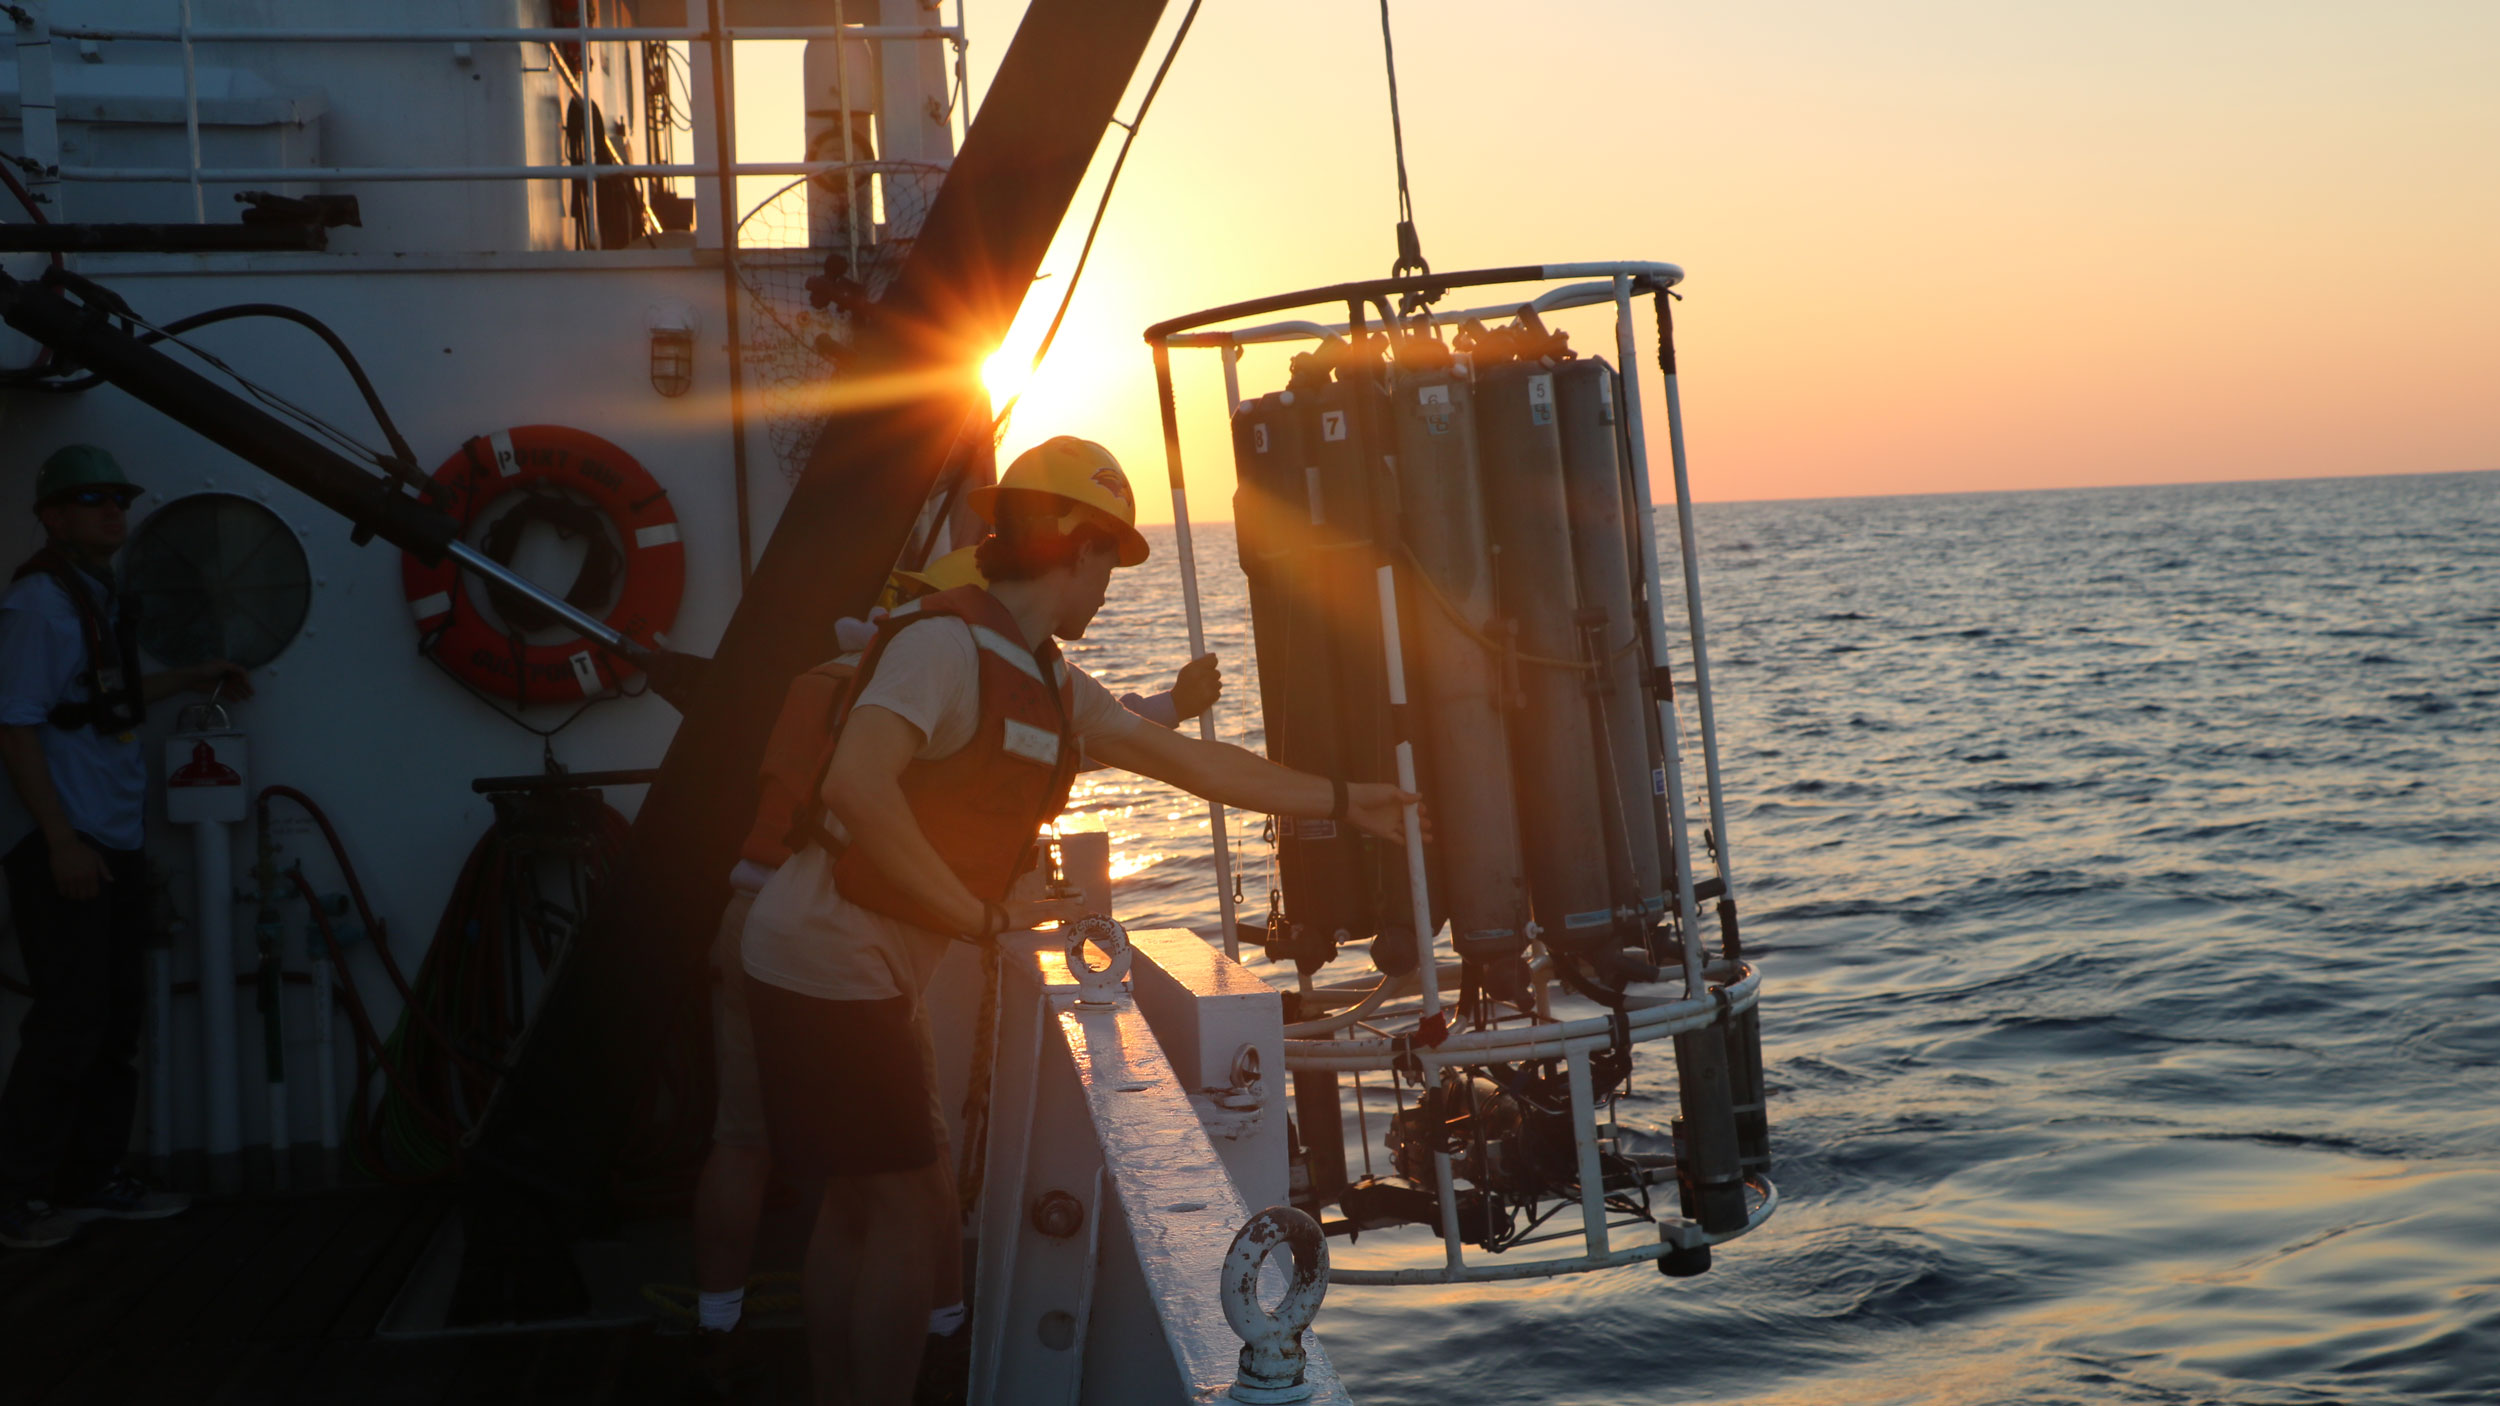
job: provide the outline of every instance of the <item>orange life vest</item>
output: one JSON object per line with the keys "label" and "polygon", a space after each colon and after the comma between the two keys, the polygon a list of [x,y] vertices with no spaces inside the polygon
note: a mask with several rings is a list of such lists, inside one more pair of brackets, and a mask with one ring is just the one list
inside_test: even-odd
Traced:
{"label": "orange life vest", "polygon": [[807,843],[822,842],[822,803],[818,794],[861,672],[855,654],[828,661],[794,678],[769,737],[761,767],[761,791],[757,815],[741,848],[741,857],[766,869],[776,869]]}
{"label": "orange life vest", "polygon": [[[977,663],[979,718],[970,741],[947,758],[909,762],[898,781],[920,830],[965,885],[984,902],[1003,901],[1017,878],[1032,866],[1038,830],[1063,810],[1077,768],[1078,746],[1073,727],[1073,676],[1053,641],[1027,649],[1013,616],[985,589],[968,585],[922,597],[917,611],[887,620],[861,662],[859,680],[863,691],[890,643],[902,630],[931,617],[961,618],[972,631]],[[941,933],[951,928],[880,871],[857,844],[839,857],[834,871],[837,888],[851,903]]]}

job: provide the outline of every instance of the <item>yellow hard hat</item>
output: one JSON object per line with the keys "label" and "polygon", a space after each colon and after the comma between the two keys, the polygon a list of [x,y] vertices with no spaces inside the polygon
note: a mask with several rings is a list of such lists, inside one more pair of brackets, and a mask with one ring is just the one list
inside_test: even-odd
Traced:
{"label": "yellow hard hat", "polygon": [[875,604],[879,608],[890,610],[903,603],[931,593],[939,589],[925,573],[899,569],[891,572],[882,585]]}
{"label": "yellow hard hat", "polygon": [[976,562],[977,546],[958,549],[925,564],[917,576],[933,590],[944,590],[968,585],[984,587],[987,583]]}
{"label": "yellow hard hat", "polygon": [[1088,515],[1107,519],[1119,541],[1119,566],[1139,565],[1149,555],[1149,545],[1136,528],[1135,494],[1115,457],[1100,444],[1071,436],[1057,436],[1027,450],[1012,462],[998,484],[974,489],[968,496],[969,506],[986,522],[995,523],[996,500],[1003,489],[1051,494],[1075,505],[1057,518],[1063,533]]}

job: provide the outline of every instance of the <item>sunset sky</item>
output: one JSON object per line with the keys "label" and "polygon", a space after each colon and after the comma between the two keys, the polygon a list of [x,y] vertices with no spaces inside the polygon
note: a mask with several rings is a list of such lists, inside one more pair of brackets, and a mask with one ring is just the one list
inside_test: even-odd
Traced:
{"label": "sunset sky", "polygon": [[[1396,0],[1394,8],[1410,179],[1425,252],[1437,269],[1622,258],[1669,259],[1689,272],[1678,325],[1695,494],[1723,500],[2500,468],[2500,3],[2354,4],[2253,0],[2075,5],[1811,0],[1733,5]],[[1103,439],[1145,484],[1163,481],[1146,323],[1231,300],[1386,273],[1393,255],[1394,181],[1376,7],[1367,0],[1208,0],[1131,158],[1065,331],[1016,414],[1003,455],[1056,432]],[[1215,354],[1180,354],[1193,514],[1228,518],[1231,483]],[[1112,131],[1009,346],[1029,348],[1055,305],[1120,134]],[[975,91],[1008,45],[1021,3],[968,0]],[[1611,350],[1607,321],[1572,323],[1584,351]],[[1274,363],[1245,363],[1245,393],[1275,388]],[[1128,116],[1166,40],[1160,38],[1131,87]],[[741,50],[742,88],[766,76]]]}

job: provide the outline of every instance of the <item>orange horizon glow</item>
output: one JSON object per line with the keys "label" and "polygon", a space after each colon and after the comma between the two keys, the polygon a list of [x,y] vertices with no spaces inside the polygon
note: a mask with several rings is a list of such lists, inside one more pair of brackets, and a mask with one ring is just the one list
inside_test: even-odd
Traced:
{"label": "orange horizon glow", "polygon": [[[1398,51],[1408,165],[1425,252],[1439,270],[1583,259],[1666,259],[1688,270],[1676,324],[1693,494],[1718,501],[2455,471],[2500,467],[2500,282],[2489,251],[2500,222],[2500,96],[2486,58],[2500,48],[2500,8],[2452,0],[2393,9],[2239,0],[2182,8],[2145,0],[2054,11],[1931,2],[1876,10],[1831,0],[1714,10],[1586,0],[1531,13],[1484,0],[1399,10]],[[1058,432],[1102,440],[1142,482],[1164,478],[1163,440],[1143,326],[1201,307],[1388,272],[1395,201],[1375,15],[1331,0],[1204,9],[1136,144],[1053,354],[1023,388],[1001,458]],[[1215,353],[1174,353],[1192,516],[1229,518],[1233,483]],[[1055,310],[1121,133],[1111,129],[1007,345],[1028,348]],[[757,160],[795,118],[795,51],[780,124],[768,70],[741,50],[741,154]],[[1012,38],[1020,0],[967,0],[975,94]],[[1664,408],[1644,310],[1638,317],[1654,488],[1668,493]],[[1611,317],[1594,310],[1568,322],[1581,353],[1612,355]],[[1281,385],[1281,354],[1251,355],[1241,367],[1244,396]],[[1129,117],[1180,13],[1175,6],[1120,112]],[[1169,520],[1166,495],[1144,493],[1141,521]]]}

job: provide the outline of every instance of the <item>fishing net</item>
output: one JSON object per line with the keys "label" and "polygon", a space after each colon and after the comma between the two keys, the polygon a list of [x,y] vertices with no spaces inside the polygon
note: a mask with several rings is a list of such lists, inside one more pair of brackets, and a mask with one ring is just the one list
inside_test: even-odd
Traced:
{"label": "fishing net", "polygon": [[775,457],[786,479],[795,481],[804,469],[826,421],[823,386],[840,371],[852,321],[840,302],[880,296],[910,250],[910,238],[879,237],[891,229],[917,229],[946,174],[944,167],[906,162],[856,162],[851,168],[861,213],[856,246],[843,224],[840,172],[794,180],[754,207],[738,224],[736,269],[746,296],[743,354],[747,384],[761,413]]}

